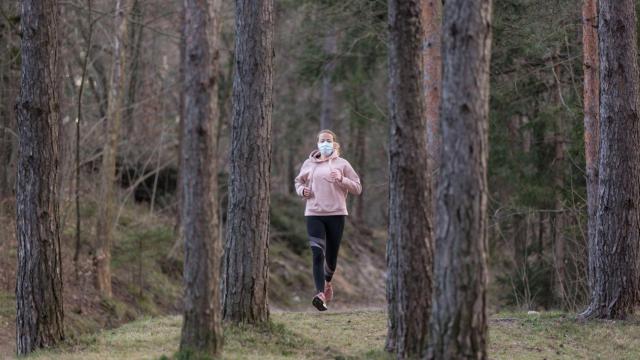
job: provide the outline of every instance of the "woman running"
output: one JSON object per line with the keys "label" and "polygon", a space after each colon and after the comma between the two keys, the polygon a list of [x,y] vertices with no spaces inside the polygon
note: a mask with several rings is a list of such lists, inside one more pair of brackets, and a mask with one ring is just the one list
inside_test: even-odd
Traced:
{"label": "woman running", "polygon": [[339,156],[339,146],[336,135],[331,130],[322,130],[318,135],[318,149],[311,152],[309,157],[303,164],[299,174],[295,179],[296,193],[306,199],[305,217],[308,235],[313,258],[313,275],[317,294],[313,298],[312,303],[318,310],[323,311],[327,310],[327,302],[332,301],[333,293],[331,281],[336,268],[338,252],[345,222],[345,218],[348,214],[346,204],[347,193],[360,194],[362,190],[359,177],[348,161]]}

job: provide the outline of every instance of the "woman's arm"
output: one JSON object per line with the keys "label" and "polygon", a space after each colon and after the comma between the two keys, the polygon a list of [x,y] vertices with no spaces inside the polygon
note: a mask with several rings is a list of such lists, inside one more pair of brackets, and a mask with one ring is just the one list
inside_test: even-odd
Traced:
{"label": "woman's arm", "polygon": [[343,175],[340,181],[336,182],[341,186],[347,190],[351,193],[357,195],[361,194],[362,190],[362,186],[360,182],[360,179],[358,175],[351,166],[349,162],[347,161],[345,166]]}
{"label": "woman's arm", "polygon": [[309,160],[306,160],[303,164],[299,173],[297,177],[296,175],[294,182],[297,195],[304,197],[303,192],[303,191],[306,186],[308,179],[308,171]]}

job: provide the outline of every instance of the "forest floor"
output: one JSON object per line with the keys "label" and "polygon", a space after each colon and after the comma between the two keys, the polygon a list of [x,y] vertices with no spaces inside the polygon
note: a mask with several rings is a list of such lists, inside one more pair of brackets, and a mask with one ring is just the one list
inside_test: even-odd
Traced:
{"label": "forest floor", "polygon": [[[337,298],[328,312],[311,311],[310,299],[313,289],[305,224],[300,220],[301,204],[294,199],[274,197],[271,220],[269,300],[272,311],[272,324],[256,328],[225,327],[225,359],[386,359],[391,357],[383,350],[386,332],[384,277],[386,229],[357,229],[351,222],[346,225],[344,245],[341,249],[339,269],[334,278]],[[121,208],[113,252],[113,275],[114,297],[108,301],[101,298],[92,287],[92,263],[88,253],[92,243],[95,208],[90,200],[80,209],[85,227],[81,239],[82,249],[78,276],[74,271],[73,261],[75,228],[71,216],[76,208],[63,206],[62,243],[66,343],[58,349],[34,354],[34,359],[148,359],[171,358],[178,347],[181,325],[181,293],[180,266],[167,266],[166,257],[175,240],[172,214],[149,213],[145,204],[129,204]],[[559,359],[591,358],[640,359],[640,321],[579,323],[569,314],[546,312],[538,317],[530,317],[523,313],[507,313],[495,305],[490,308],[490,359]],[[17,252],[13,218],[0,212],[0,339],[0,360],[12,359],[15,351],[15,275]],[[495,289],[488,293],[492,304],[499,304]],[[10,208],[5,214],[14,214]]]}
{"label": "forest floor", "polygon": [[[127,203],[120,208],[112,252],[113,298],[103,299],[94,288],[92,259],[90,253],[95,232],[95,201],[87,195],[81,208],[82,224],[80,261],[76,275],[73,258],[75,247],[75,208],[70,200],[61,207],[61,236],[65,335],[70,343],[74,344],[101,331],[111,331],[131,322],[175,316],[182,312],[182,263],[168,262],[167,257],[175,241],[173,224],[176,220],[170,211],[149,212],[147,203]],[[273,196],[271,217],[272,223],[269,251],[269,304],[273,311],[298,311],[306,309],[314,290],[311,271],[311,253],[308,248],[302,204],[297,198]],[[334,286],[340,289],[340,299],[336,299],[334,309],[347,307],[362,308],[377,307],[384,303],[384,263],[386,233],[384,229],[358,230],[349,222],[346,226],[338,270],[334,278]],[[0,360],[15,352],[15,288],[17,252],[17,241],[15,237],[15,209],[11,206],[3,207],[0,203]]]}
{"label": "forest floor", "polygon": [[[325,312],[291,312],[273,311],[271,325],[258,327],[245,327],[225,326],[224,359],[392,359],[383,349],[386,332],[386,313],[383,308],[363,308],[355,310],[332,310]],[[600,321],[585,323],[577,321],[574,316],[556,312],[544,312],[538,315],[528,315],[524,313],[501,313],[491,316],[489,327],[489,358],[497,359],[640,359],[640,324],[637,320],[623,321]],[[178,315],[139,320],[114,329],[82,336],[72,345],[66,345],[59,349],[34,354],[33,359],[170,359],[178,348],[182,320]]]}

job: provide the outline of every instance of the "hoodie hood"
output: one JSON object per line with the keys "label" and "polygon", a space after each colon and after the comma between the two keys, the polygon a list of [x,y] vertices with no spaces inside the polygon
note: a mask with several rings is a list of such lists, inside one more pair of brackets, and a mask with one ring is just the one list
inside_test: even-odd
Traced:
{"label": "hoodie hood", "polygon": [[323,160],[322,158],[321,160],[321,154],[319,150],[315,149],[310,153],[309,157],[310,161],[315,162],[323,162],[329,160],[334,159],[339,157],[338,153],[339,152],[334,149],[333,153],[327,158]]}

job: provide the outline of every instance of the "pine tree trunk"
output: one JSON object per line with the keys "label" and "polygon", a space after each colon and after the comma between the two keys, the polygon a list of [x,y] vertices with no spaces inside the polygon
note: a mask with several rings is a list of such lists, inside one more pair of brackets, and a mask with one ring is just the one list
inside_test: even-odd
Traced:
{"label": "pine tree trunk", "polygon": [[[185,109],[184,104],[184,94],[179,94],[179,110],[178,139],[178,175],[176,196],[177,200],[177,211],[176,222],[174,228],[174,234],[177,236],[172,247],[167,255],[166,261],[170,263],[177,263],[181,257],[181,251],[184,246],[182,230],[182,223],[181,219],[182,207],[182,159],[181,153],[183,140],[184,114]],[[181,22],[181,41],[179,46],[181,59],[185,59],[185,36],[184,32],[185,20],[185,11],[183,6],[180,16]],[[181,81],[184,79],[184,71],[185,62],[181,61],[179,70],[179,74]],[[222,123],[222,116],[217,120]],[[219,113],[222,114],[222,109],[219,109]],[[216,139],[216,144],[218,144],[218,136]]]}
{"label": "pine tree trunk", "polygon": [[[439,110],[441,98],[442,80],[442,50],[441,41],[442,33],[441,29],[442,25],[442,0],[422,0],[422,14],[425,32],[424,41],[424,81],[426,100],[427,136],[427,144],[431,184],[431,188],[435,190],[437,175],[441,154],[442,140],[440,135],[439,114]],[[435,209],[436,205],[435,192],[432,190],[430,202],[432,205],[431,221],[435,224]]]}
{"label": "pine tree trunk", "polygon": [[233,89],[233,120],[231,133],[230,175],[228,192],[229,196],[223,278],[223,317],[231,322],[253,323],[266,322],[269,317],[267,296],[268,276],[268,256],[271,150],[271,129],[273,73],[273,0],[236,0],[236,68]]}
{"label": "pine tree trunk", "polygon": [[112,297],[111,278],[111,249],[113,241],[113,234],[116,218],[116,166],[117,148],[123,111],[125,54],[124,40],[127,36],[127,15],[131,7],[131,0],[117,0],[115,6],[115,25],[116,33],[114,37],[113,64],[109,89],[106,125],[106,137],[102,155],[102,168],[99,198],[97,209],[96,242],[94,258],[96,282],[96,288],[104,298]]}
{"label": "pine tree trunk", "polygon": [[592,256],[594,279],[589,308],[581,315],[585,318],[623,319],[632,314],[638,299],[638,243],[640,239],[640,229],[638,209],[640,205],[640,182],[637,176],[640,170],[639,127],[637,44],[635,3],[631,0],[599,0],[599,31],[600,95],[599,99],[600,139],[598,191],[599,195],[596,219],[596,234]]}
{"label": "pine tree trunk", "polygon": [[140,60],[144,34],[144,27],[143,5],[140,0],[132,0],[131,12],[132,24],[129,28],[128,43],[131,47],[130,51],[131,55],[131,59],[125,63],[125,71],[129,77],[128,80],[124,113],[123,119],[125,126],[125,134],[134,134],[135,129],[134,114],[140,80],[139,77],[141,60]]}
{"label": "pine tree trunk", "polygon": [[428,325],[431,302],[433,242],[428,203],[431,196],[429,176],[427,146],[427,129],[424,86],[424,57],[422,49],[424,34],[420,0],[411,1],[389,0],[389,67],[390,85],[389,89],[390,131],[389,237],[387,244],[387,273],[388,332],[385,347],[387,351],[394,352],[398,358],[420,356],[428,339]]}
{"label": "pine tree trunk", "polygon": [[589,289],[592,290],[595,277],[594,269],[595,263],[596,216],[598,200],[598,169],[599,147],[599,92],[600,94],[598,39],[597,29],[598,23],[598,9],[597,0],[584,0],[582,9],[583,33],[583,61],[584,83],[583,97],[584,117],[584,133],[587,187],[588,235],[588,244],[589,262],[588,267]]}
{"label": "pine tree trunk", "polygon": [[488,195],[487,174],[488,140],[489,70],[491,50],[491,0],[447,0],[444,6],[443,23],[443,85],[441,116],[443,151],[437,194],[437,206],[435,272],[435,285],[430,327],[430,342],[428,357],[432,359],[487,358],[487,326],[486,303],[487,265],[487,199]]}
{"label": "pine tree trunk", "polygon": [[[555,119],[554,150],[553,170],[554,196],[554,204],[555,212],[553,218],[554,225],[553,229],[554,239],[554,267],[555,271],[554,282],[554,293],[557,303],[564,307],[566,298],[565,294],[566,280],[565,251],[565,237],[564,233],[567,219],[563,211],[564,209],[563,191],[565,180],[566,166],[565,162],[566,140],[564,119],[561,115],[557,115]],[[555,100],[558,106],[562,105],[561,65],[553,63],[551,64],[557,84],[557,95]]]}
{"label": "pine tree trunk", "polygon": [[324,54],[327,60],[323,67],[322,78],[322,98],[320,120],[320,129],[330,129],[334,126],[335,108],[335,99],[334,84],[332,83],[332,79],[335,67],[335,58],[337,50],[337,34],[335,29],[329,29],[325,35],[323,47]]}
{"label": "pine tree trunk", "polygon": [[185,20],[184,79],[184,117],[181,154],[182,224],[185,248],[184,269],[184,319],[180,347],[181,352],[192,351],[213,356],[219,355],[223,344],[221,320],[219,283],[220,279],[221,240],[219,236],[217,205],[218,194],[216,148],[216,135],[219,110],[217,99],[219,60],[220,0],[186,0],[185,5]]}
{"label": "pine tree trunk", "polygon": [[21,23],[22,34],[21,57],[21,86],[17,109],[17,122],[19,134],[19,155],[16,191],[17,209],[18,264],[16,289],[17,315],[16,322],[17,354],[27,354],[38,348],[50,347],[64,339],[63,322],[63,292],[59,228],[58,179],[59,153],[60,149],[59,138],[60,124],[58,90],[60,78],[58,51],[58,32],[59,10],[55,0],[35,1],[23,0],[22,4]]}
{"label": "pine tree trunk", "polygon": [[526,232],[526,228],[527,216],[523,214],[514,214],[512,220],[513,232],[512,236],[514,244],[514,264],[517,274],[522,274],[526,270],[527,262],[527,258],[528,238]]}

